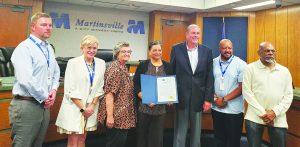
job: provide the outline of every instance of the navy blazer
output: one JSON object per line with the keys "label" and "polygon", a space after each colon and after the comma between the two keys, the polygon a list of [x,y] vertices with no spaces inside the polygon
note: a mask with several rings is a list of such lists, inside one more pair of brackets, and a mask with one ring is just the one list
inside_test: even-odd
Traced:
{"label": "navy blazer", "polygon": [[187,51],[186,42],[182,42],[184,43],[177,44],[172,47],[171,56],[171,63],[173,71],[176,76],[178,92],[178,98],[179,102],[176,106],[182,109],[187,108],[190,106],[192,110],[198,112],[203,110],[204,101],[212,102],[214,91],[213,63],[212,50],[205,46],[198,43],[198,62],[194,75],[192,70]]}

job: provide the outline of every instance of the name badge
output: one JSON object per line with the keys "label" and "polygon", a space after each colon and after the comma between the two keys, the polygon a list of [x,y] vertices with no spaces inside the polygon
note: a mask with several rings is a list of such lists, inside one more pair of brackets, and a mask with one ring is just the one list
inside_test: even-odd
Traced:
{"label": "name badge", "polygon": [[48,86],[51,85],[52,81],[50,71],[49,67],[48,69],[48,73],[47,84]]}
{"label": "name badge", "polygon": [[225,90],[224,79],[225,78],[221,77],[220,88],[221,91]]}
{"label": "name badge", "polygon": [[50,77],[48,77],[47,80],[47,85],[50,86],[51,85],[51,81],[52,81]]}

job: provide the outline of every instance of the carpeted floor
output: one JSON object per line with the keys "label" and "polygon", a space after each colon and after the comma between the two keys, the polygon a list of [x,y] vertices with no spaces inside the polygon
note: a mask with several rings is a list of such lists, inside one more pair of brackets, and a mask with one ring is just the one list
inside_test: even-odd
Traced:
{"label": "carpeted floor", "polygon": [[[88,135],[86,142],[86,147],[104,147],[105,145],[105,134],[91,134],[93,135]],[[213,135],[212,132],[210,132],[202,131],[201,142],[201,146],[204,147],[214,147]],[[166,129],[164,133],[164,147],[172,147],[173,145],[173,130],[171,129]],[[135,143],[136,141],[135,133],[134,130],[130,130],[132,131],[129,131],[126,147],[136,147]],[[49,143],[43,145],[43,147],[66,147],[67,145],[67,140],[60,140],[62,141],[58,141]],[[241,146],[239,147],[247,147],[247,140],[245,136],[244,135],[241,139]],[[189,143],[188,140],[186,146],[189,147]],[[267,145],[263,145],[262,147],[268,147]],[[189,137],[190,136],[187,136],[187,140]]]}

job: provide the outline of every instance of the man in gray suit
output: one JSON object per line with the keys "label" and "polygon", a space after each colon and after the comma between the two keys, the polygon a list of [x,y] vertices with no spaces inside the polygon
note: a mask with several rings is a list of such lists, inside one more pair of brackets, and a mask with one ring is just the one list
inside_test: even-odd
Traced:
{"label": "man in gray suit", "polygon": [[176,106],[176,112],[174,130],[174,134],[173,147],[185,147],[185,143],[188,127],[190,121],[190,147],[200,147],[201,125],[201,121],[202,111],[209,111],[213,97],[214,78],[213,75],[213,62],[212,51],[207,47],[198,43],[200,35],[200,27],[194,24],[192,24],[187,27],[186,36],[186,42],[180,43],[173,46],[171,54],[171,63],[174,71],[176,75],[177,84],[178,88],[178,96],[179,102]]}

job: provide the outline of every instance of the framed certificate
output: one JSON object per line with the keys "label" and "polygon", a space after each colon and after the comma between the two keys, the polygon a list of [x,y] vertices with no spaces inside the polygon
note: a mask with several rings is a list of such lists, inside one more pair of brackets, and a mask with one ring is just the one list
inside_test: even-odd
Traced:
{"label": "framed certificate", "polygon": [[142,103],[145,104],[152,104],[150,103],[159,104],[178,103],[177,86],[176,80],[176,76],[175,75],[169,76],[158,76],[146,75],[142,74],[141,77],[141,83],[142,99]]}

